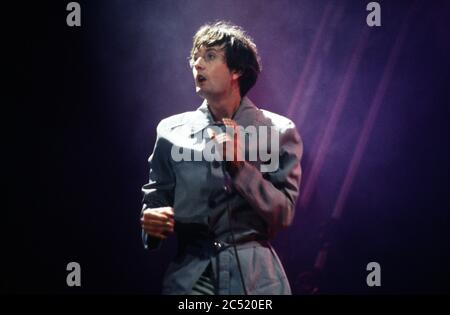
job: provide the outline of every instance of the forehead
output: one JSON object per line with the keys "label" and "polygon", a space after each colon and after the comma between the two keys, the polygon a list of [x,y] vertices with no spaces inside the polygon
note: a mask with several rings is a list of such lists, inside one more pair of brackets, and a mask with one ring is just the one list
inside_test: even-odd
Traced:
{"label": "forehead", "polygon": [[194,54],[207,52],[208,51],[213,51],[218,52],[223,51],[223,49],[225,45],[223,44],[219,45],[208,46],[202,45],[194,49]]}

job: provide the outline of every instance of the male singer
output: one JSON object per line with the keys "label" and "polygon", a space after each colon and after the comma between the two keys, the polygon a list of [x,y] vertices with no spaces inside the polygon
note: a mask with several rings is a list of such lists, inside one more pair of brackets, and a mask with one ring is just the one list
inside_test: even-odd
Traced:
{"label": "male singer", "polygon": [[156,249],[170,233],[175,232],[177,236],[178,248],[177,254],[165,273],[162,294],[291,294],[290,286],[281,262],[269,242],[279,230],[290,225],[293,220],[301,175],[302,143],[294,123],[285,117],[257,108],[245,95],[254,85],[261,70],[260,60],[253,40],[238,26],[225,22],[203,25],[195,34],[189,60],[195,83],[196,93],[205,100],[198,109],[172,116],[161,121],[158,126],[155,148],[149,160],[150,166],[149,182],[142,187],[144,196],[141,223],[145,249]]}

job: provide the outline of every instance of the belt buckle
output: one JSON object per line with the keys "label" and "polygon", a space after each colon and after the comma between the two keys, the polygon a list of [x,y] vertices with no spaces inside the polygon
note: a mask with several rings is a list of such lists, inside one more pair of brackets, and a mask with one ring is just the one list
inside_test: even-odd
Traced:
{"label": "belt buckle", "polygon": [[213,244],[214,247],[218,252],[221,248],[222,250],[223,244],[219,241],[214,241]]}

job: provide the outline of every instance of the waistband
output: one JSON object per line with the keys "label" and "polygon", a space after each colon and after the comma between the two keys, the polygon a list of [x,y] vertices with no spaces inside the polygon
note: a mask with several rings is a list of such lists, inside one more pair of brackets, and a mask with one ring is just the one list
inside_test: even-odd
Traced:
{"label": "waistband", "polygon": [[188,252],[195,255],[202,256],[208,255],[215,254],[233,247],[235,245],[237,250],[261,246],[270,248],[271,246],[268,240],[254,240],[248,241],[238,242],[234,244],[220,240],[210,240],[206,239],[204,240],[196,240],[196,242],[192,242],[180,244],[178,251],[179,254]]}

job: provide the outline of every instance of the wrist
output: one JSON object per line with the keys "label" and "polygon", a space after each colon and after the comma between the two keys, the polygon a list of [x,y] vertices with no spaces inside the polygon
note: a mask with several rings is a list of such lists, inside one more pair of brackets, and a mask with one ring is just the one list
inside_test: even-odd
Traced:
{"label": "wrist", "polygon": [[227,161],[226,164],[226,169],[228,172],[232,177],[236,176],[239,172],[244,166],[245,162],[243,161]]}

